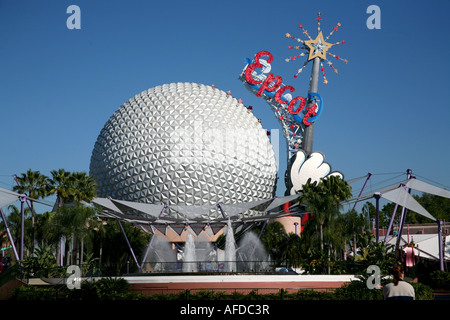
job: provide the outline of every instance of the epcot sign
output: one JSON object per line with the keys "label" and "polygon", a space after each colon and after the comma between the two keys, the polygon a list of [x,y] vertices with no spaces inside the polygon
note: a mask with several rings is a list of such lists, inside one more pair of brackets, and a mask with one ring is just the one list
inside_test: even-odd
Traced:
{"label": "epcot sign", "polygon": [[[332,171],[331,165],[325,161],[324,153],[311,151],[313,123],[321,116],[323,108],[323,99],[315,90],[310,89],[306,100],[303,96],[291,96],[296,89],[292,86],[283,84],[282,76],[276,76],[271,72],[272,53],[263,50],[257,53],[253,60],[247,59],[247,64],[244,68],[239,78],[245,85],[249,91],[259,97],[263,97],[272,109],[282,126],[288,147],[288,165],[285,176],[286,194],[295,194],[308,180],[317,181],[327,176],[337,176],[343,179],[343,174],[337,171]],[[316,82],[318,77],[312,76],[312,82]],[[313,69],[317,70],[318,64],[316,60]],[[309,142],[306,134],[310,129]]]}
{"label": "epcot sign", "polygon": [[[305,97],[299,96],[293,98],[290,94],[284,93],[289,90],[291,93],[295,91],[295,88],[291,86],[282,84],[283,80],[281,76],[276,76],[272,73],[265,74],[270,70],[270,64],[273,60],[273,57],[271,53],[267,51],[260,51],[255,55],[254,62],[247,65],[244,71],[245,80],[256,92],[255,94],[260,98],[264,93],[274,98],[275,102],[280,104],[287,108],[297,122],[302,123],[307,126],[316,121],[322,112],[323,105],[323,101],[319,94],[315,93],[310,93],[307,99],[319,101],[319,106],[316,104],[306,108],[307,109],[302,119],[299,115],[306,105]],[[255,70],[260,68],[262,69],[262,73],[259,75],[255,74]],[[267,60],[260,59],[264,56],[268,56]],[[295,107],[298,101],[298,107]]]}

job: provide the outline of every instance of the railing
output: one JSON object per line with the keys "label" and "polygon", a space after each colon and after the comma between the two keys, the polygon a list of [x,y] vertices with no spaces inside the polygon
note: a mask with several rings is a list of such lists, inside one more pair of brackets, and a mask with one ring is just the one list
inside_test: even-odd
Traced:
{"label": "railing", "polygon": [[144,263],[141,269],[141,273],[233,273],[237,272],[260,273],[273,273],[275,269],[272,261],[218,261],[220,262],[212,261],[198,261],[188,262],[179,261],[175,262],[148,262]]}
{"label": "railing", "polygon": [[[234,274],[238,273],[255,274],[285,274],[289,273],[285,267],[285,272],[276,272],[275,267],[271,261],[222,261],[218,262],[214,261],[203,261],[185,262],[181,261],[173,262],[146,262],[139,268],[133,261],[126,261],[122,263],[87,264],[79,265],[82,277],[118,277],[126,275],[131,275],[150,274],[154,275],[159,274]],[[68,276],[67,271],[68,266],[53,266],[48,268],[36,270],[23,267],[21,269],[17,263],[0,274],[0,281],[7,276],[25,278],[65,278]],[[295,273],[291,270],[290,273]]]}

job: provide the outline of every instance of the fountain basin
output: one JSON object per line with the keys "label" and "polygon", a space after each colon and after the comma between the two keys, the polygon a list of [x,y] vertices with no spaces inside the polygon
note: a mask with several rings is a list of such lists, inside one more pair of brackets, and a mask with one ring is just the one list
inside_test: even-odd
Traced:
{"label": "fountain basin", "polygon": [[184,290],[213,290],[231,293],[235,291],[244,292],[249,292],[253,290],[263,290],[264,293],[278,293],[280,289],[284,289],[288,292],[295,292],[301,289],[306,289],[323,290],[339,288],[344,284],[357,279],[354,275],[293,275],[289,274],[283,275],[259,275],[245,274],[223,275],[185,275],[173,274],[175,275],[133,276],[126,276],[124,277],[129,283],[132,290],[138,292],[146,294],[163,293],[172,293]]}

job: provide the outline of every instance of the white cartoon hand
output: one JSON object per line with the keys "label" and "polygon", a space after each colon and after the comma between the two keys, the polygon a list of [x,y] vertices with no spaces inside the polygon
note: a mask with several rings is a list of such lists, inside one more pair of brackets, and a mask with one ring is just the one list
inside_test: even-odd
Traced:
{"label": "white cartoon hand", "polygon": [[301,190],[303,185],[311,178],[311,182],[318,181],[322,178],[333,175],[343,178],[342,173],[336,171],[331,173],[331,166],[326,162],[324,162],[325,158],[323,154],[319,152],[313,152],[306,160],[306,154],[302,151],[298,151],[295,160],[292,165],[290,171],[290,177],[292,185],[290,192],[290,194],[295,194],[296,191]]}

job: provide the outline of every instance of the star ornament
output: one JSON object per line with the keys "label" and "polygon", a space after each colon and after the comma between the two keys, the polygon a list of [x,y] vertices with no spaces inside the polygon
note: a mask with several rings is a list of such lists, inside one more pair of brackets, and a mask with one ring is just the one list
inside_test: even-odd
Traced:
{"label": "star ornament", "polygon": [[308,60],[312,60],[316,57],[318,57],[324,60],[326,60],[326,58],[327,50],[333,46],[333,44],[329,43],[326,42],[323,37],[322,31],[320,31],[320,32],[315,40],[311,40],[305,41],[304,42],[309,48],[309,55]]}
{"label": "star ornament", "polygon": [[286,37],[297,42],[297,45],[293,46],[288,46],[289,49],[302,51],[285,59],[286,62],[294,61],[308,55],[308,58],[298,70],[296,74],[294,74],[294,78],[297,78],[299,74],[303,71],[310,61],[319,58],[324,85],[328,83],[325,72],[324,64],[330,67],[335,73],[339,73],[337,69],[334,65],[334,61],[342,61],[347,65],[348,60],[342,58],[338,55],[333,54],[330,49],[333,45],[333,50],[338,45],[347,43],[344,40],[333,43],[326,42],[341,27],[341,23],[337,23],[332,29],[330,33],[324,38],[321,28],[321,13],[318,13],[318,26],[317,30],[318,34],[316,39],[312,39],[308,32],[302,24],[298,24],[298,26],[307,37],[310,40],[303,40],[294,36],[289,33],[285,33]]}

